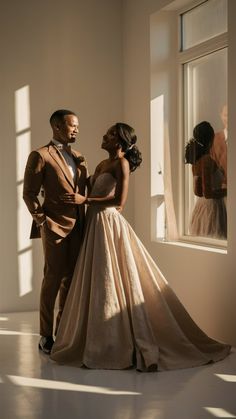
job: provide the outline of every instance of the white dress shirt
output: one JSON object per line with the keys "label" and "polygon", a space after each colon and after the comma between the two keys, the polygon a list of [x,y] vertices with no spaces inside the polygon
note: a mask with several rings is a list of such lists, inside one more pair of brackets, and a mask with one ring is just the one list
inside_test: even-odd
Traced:
{"label": "white dress shirt", "polygon": [[72,156],[73,155],[68,154],[68,152],[63,148],[63,144],[58,141],[54,139],[52,139],[52,141],[56,146],[60,152],[63,156],[67,164],[73,179],[75,182],[76,177],[77,169],[75,162]]}

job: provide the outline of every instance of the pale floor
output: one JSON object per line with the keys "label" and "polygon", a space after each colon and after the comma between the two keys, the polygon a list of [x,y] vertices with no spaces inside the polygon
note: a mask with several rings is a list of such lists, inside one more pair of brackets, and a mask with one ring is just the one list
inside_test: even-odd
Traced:
{"label": "pale floor", "polygon": [[38,352],[38,312],[30,313],[6,314],[0,315],[0,419],[7,419],[101,419],[209,419],[218,418],[236,418],[236,351],[234,350],[227,359],[215,364],[193,369],[154,373],[139,373],[134,370],[118,371],[91,370],[57,365],[48,359],[48,357]]}

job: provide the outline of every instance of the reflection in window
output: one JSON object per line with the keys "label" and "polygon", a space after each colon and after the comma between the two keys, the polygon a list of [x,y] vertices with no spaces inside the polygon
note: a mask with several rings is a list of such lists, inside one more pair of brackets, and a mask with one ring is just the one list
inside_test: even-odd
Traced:
{"label": "reflection in window", "polygon": [[223,172],[211,155],[211,150],[215,135],[214,130],[210,123],[206,121],[202,121],[193,128],[193,136],[187,144],[185,150],[185,159],[186,163],[191,165],[193,178],[193,191],[196,198],[189,225],[189,233],[194,236],[210,237],[218,239],[227,239],[227,218],[226,207],[224,199],[227,194],[227,190],[224,184],[225,181]]}
{"label": "reflection in window", "polygon": [[[227,76],[227,47],[221,50],[195,60],[184,65],[185,94],[185,127],[186,139],[191,138],[195,126],[202,121],[209,121],[216,133],[224,129],[221,119],[222,110],[226,108]],[[192,173],[193,166],[186,166],[186,175],[185,208],[186,212],[185,223],[185,234],[189,233],[193,235],[208,236],[212,234],[197,234],[198,230],[190,229],[192,214],[197,203],[199,194],[194,191],[194,183]],[[218,182],[221,182],[222,186],[226,176],[226,167],[220,167],[217,160],[216,164],[219,168],[218,175]],[[212,172],[212,190],[214,180],[217,175]],[[210,180],[210,179],[202,181],[209,185]],[[210,202],[205,203],[209,206]],[[211,235],[217,238],[217,235]],[[223,236],[220,238],[227,238]]]}
{"label": "reflection in window", "polygon": [[[199,6],[182,14],[180,22],[182,40],[181,44],[184,51],[179,53],[183,77],[183,116],[184,124],[183,131],[185,147],[192,136],[192,145],[196,153],[201,153],[204,147],[204,152],[200,160],[185,166],[185,179],[183,236],[194,236],[200,241],[200,237],[209,242],[213,239],[226,239],[227,222],[226,205],[227,184],[227,39],[225,35],[227,28],[227,0],[208,0]],[[206,146],[202,144],[206,138],[201,140],[194,138],[193,131],[203,121],[209,122],[213,129],[213,137]],[[213,224],[215,219],[212,215],[212,210],[215,214],[219,209],[220,204],[222,207],[216,222],[225,225],[224,233],[220,232]],[[193,225],[196,220],[197,208],[199,217],[203,224],[199,228],[200,222],[195,229]],[[211,228],[206,227],[209,222],[213,223]],[[217,27],[211,24],[218,21]],[[204,207],[198,208],[201,201]]]}

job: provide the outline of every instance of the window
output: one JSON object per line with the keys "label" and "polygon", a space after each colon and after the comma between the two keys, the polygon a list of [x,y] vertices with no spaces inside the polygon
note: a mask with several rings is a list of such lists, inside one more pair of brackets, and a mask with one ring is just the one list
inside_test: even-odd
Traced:
{"label": "window", "polygon": [[[179,15],[180,42],[179,55],[179,61],[181,78],[180,85],[180,93],[182,97],[182,106],[180,118],[183,122],[182,133],[185,147],[192,136],[191,146],[195,153],[201,153],[195,159],[193,164],[185,164],[184,171],[184,187],[182,211],[182,229],[181,234],[184,239],[216,245],[226,243],[227,233],[227,215],[226,200],[227,160],[227,0],[207,0],[184,12]],[[212,135],[205,132],[206,125],[198,125],[204,121],[209,122],[215,133],[213,145],[210,144]],[[192,131],[196,125],[195,134],[195,139]]]}
{"label": "window", "polygon": [[[226,206],[227,156],[227,57],[228,52],[227,21],[227,0],[202,0],[190,1],[184,9],[180,9],[182,1],[176,0],[150,17],[150,47],[151,95],[150,105],[151,127],[151,165],[150,169],[151,181],[151,238],[155,241],[189,242],[216,247],[225,247],[227,222]],[[204,121],[210,122],[211,130],[211,137],[208,141],[208,147],[206,155],[207,164],[204,173],[197,173],[193,164],[185,164],[185,148],[193,134],[194,127]],[[216,235],[211,228],[210,234],[192,229],[193,212],[205,197],[210,212],[215,204],[218,223],[224,227],[225,235]],[[214,137],[221,140],[221,157],[218,161],[211,148]],[[203,175],[207,182],[200,182]]]}

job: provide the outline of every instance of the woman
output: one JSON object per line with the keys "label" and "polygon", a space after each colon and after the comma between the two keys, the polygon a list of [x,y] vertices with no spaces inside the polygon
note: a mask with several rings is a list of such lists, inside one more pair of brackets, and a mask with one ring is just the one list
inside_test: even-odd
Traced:
{"label": "woman", "polygon": [[[141,155],[135,144],[137,140],[134,130],[128,124],[118,123],[111,127],[103,138],[102,147],[110,156],[97,166],[92,182],[92,190],[86,201],[88,205],[87,224],[84,240],[75,270],[74,275],[54,346],[50,358],[58,362],[91,368],[114,369],[122,369],[134,367],[141,371],[152,371],[191,367],[222,359],[229,354],[230,347],[207,337],[192,320],[171,289],[151,257],[120,212],[124,205],[127,197],[130,172],[134,171],[141,163]],[[65,196],[65,202],[82,203],[85,197],[75,194]]]}
{"label": "woman", "polygon": [[209,236],[215,238],[227,239],[227,216],[224,198],[227,194],[227,190],[224,184],[224,174],[210,155],[210,151],[214,138],[214,131],[209,122],[204,121],[195,126],[193,133],[193,137],[187,144],[185,152],[185,157],[186,163],[192,164],[192,168],[194,185],[194,193],[198,198],[193,211],[190,224],[189,231],[191,235],[200,236]]}

